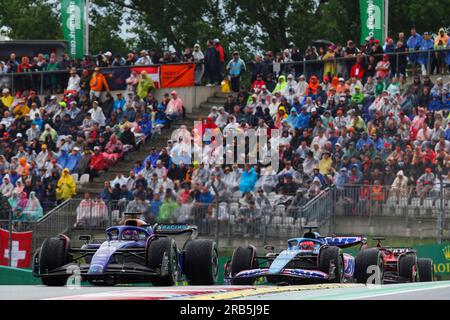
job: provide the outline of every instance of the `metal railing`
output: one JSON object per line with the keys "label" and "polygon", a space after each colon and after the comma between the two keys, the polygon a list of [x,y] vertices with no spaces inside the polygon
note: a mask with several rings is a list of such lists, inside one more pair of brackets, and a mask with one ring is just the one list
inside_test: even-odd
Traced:
{"label": "metal railing", "polygon": [[[40,94],[47,94],[62,93],[67,86],[68,80],[70,75],[69,70],[58,70],[54,71],[38,71],[22,73],[12,73],[0,74],[0,88],[6,87],[11,88],[13,92],[33,90]],[[298,76],[299,71],[304,74],[309,78],[312,75],[317,75],[321,81],[325,65],[331,66],[332,71],[331,76],[348,76],[350,71],[347,65],[352,64],[356,61],[356,56],[338,57],[326,60],[320,59],[276,63],[272,62],[268,64],[270,68],[276,66],[277,71],[279,65],[280,71],[272,72],[277,76],[282,74],[286,75],[292,73]],[[390,58],[391,64],[391,76],[398,75],[402,72],[406,77],[409,70],[411,74],[419,74],[422,72],[410,69],[415,65],[418,57],[421,57],[426,63],[426,71],[428,75],[434,72],[433,67],[440,68],[442,63],[447,70],[450,59],[445,57],[450,54],[450,47],[445,49],[412,51],[387,53]],[[140,67],[153,67],[162,65],[158,64],[157,65],[139,66],[119,66],[99,68],[105,73],[111,73],[113,77],[106,77],[109,82],[113,85],[114,71],[125,70],[129,71],[131,68]],[[364,61],[368,61],[370,55],[362,54]],[[407,65],[403,65],[401,57],[407,58]],[[123,87],[116,90],[125,90],[127,85],[123,82]],[[168,63],[171,64],[188,64],[186,63]],[[372,55],[378,58],[381,54]],[[250,74],[250,67],[246,73]],[[200,65],[204,63],[194,63]],[[80,67],[78,71],[83,70]],[[93,68],[87,70],[93,71]]]}
{"label": "metal railing", "polygon": [[231,238],[236,236],[261,238],[265,243],[268,238],[277,237],[281,234],[287,237],[295,237],[302,233],[303,226],[310,224],[317,224],[323,226],[323,214],[317,214],[315,210],[328,210],[333,207],[325,195],[331,191],[327,189],[309,202],[297,196],[287,196],[270,193],[265,204],[252,206],[242,198],[232,198],[227,202],[220,202],[217,209],[216,201],[208,204],[195,202],[180,204],[167,209],[170,214],[163,219],[160,206],[158,212],[152,212],[152,205],[148,202],[120,200],[104,202],[96,199],[92,200],[70,199],[42,218],[33,228],[35,249],[44,239],[62,233],[69,235],[78,234],[100,234],[108,227],[119,224],[126,218],[125,213],[130,212],[142,212],[141,218],[152,224],[157,222],[174,223],[190,223],[198,225],[200,235]]}
{"label": "metal railing", "polygon": [[[231,196],[224,201],[208,203],[200,203],[193,201],[187,203],[173,202],[169,204],[162,203],[155,211],[155,206],[149,202],[120,200],[104,202],[97,199],[90,200],[72,199],[68,200],[38,221],[33,228],[34,234],[33,246],[35,250],[45,238],[61,233],[71,236],[83,234],[101,235],[107,227],[123,223],[126,212],[142,212],[141,218],[152,224],[157,222],[172,223],[190,223],[198,226],[200,235],[222,239],[258,238],[265,244],[270,239],[275,239],[297,237],[303,233],[303,226],[318,226],[323,234],[342,233],[368,233],[383,234],[387,233],[391,236],[405,236],[404,230],[421,230],[415,236],[421,237],[425,235],[438,238],[448,231],[447,222],[450,218],[450,188],[441,188],[437,184],[433,188],[411,187],[397,188],[389,186],[367,185],[351,185],[338,188],[334,186],[322,191],[319,195],[309,201],[302,199],[300,195],[288,196],[271,193],[264,199],[268,201],[248,200],[244,196],[238,197]],[[398,230],[398,234],[391,234],[389,230]]]}

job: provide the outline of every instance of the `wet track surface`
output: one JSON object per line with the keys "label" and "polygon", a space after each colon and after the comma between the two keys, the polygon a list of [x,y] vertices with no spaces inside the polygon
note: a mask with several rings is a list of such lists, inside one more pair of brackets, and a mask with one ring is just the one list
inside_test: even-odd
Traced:
{"label": "wet track surface", "polygon": [[49,299],[62,300],[163,300],[172,299],[205,300],[305,300],[429,300],[450,300],[450,281],[443,282],[399,284],[376,287],[369,287],[362,285],[349,284],[311,285],[286,287],[266,286],[251,287],[247,286],[186,286],[158,288],[154,287],[136,287],[126,286],[104,287],[83,287],[79,288],[34,286],[0,286],[0,300],[16,299],[29,300]]}

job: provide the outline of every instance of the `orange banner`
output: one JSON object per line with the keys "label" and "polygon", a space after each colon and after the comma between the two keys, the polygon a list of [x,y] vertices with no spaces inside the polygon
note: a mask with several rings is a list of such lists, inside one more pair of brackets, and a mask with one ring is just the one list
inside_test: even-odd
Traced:
{"label": "orange banner", "polygon": [[162,83],[160,83],[162,88],[173,87],[183,87],[194,86],[194,76],[195,64],[183,64],[179,65],[161,65],[161,74],[160,78]]}

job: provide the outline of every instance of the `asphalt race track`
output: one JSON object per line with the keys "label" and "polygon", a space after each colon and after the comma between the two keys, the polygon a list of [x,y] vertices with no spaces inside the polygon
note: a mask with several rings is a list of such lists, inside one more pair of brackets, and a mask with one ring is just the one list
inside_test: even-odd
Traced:
{"label": "asphalt race track", "polygon": [[79,288],[34,286],[0,286],[0,300],[38,300],[42,299],[59,300],[164,300],[168,299],[197,300],[327,300],[450,300],[450,281],[441,282],[398,284],[375,287],[353,284],[331,284],[296,286],[257,286],[253,287],[247,286],[186,286],[158,288],[154,287],[136,287],[126,286],[104,287],[83,287]]}

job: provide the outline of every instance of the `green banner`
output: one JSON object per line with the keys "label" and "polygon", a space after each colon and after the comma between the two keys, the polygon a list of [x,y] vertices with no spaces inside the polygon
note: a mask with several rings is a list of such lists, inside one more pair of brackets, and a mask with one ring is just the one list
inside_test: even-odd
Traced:
{"label": "green banner", "polygon": [[379,40],[383,45],[384,41],[384,31],[383,33],[384,25],[384,0],[360,0],[361,29],[361,44],[365,43],[367,37],[372,37],[377,40]]}
{"label": "green banner", "polygon": [[62,25],[64,37],[68,43],[68,51],[69,55],[73,58],[82,58],[84,54],[84,49],[85,19],[84,10],[85,0],[61,0],[61,11]]}
{"label": "green banner", "polygon": [[446,279],[450,279],[450,243],[439,245],[427,245],[417,246],[416,249],[420,258],[431,258],[433,261],[433,265],[435,274],[442,277]]}

